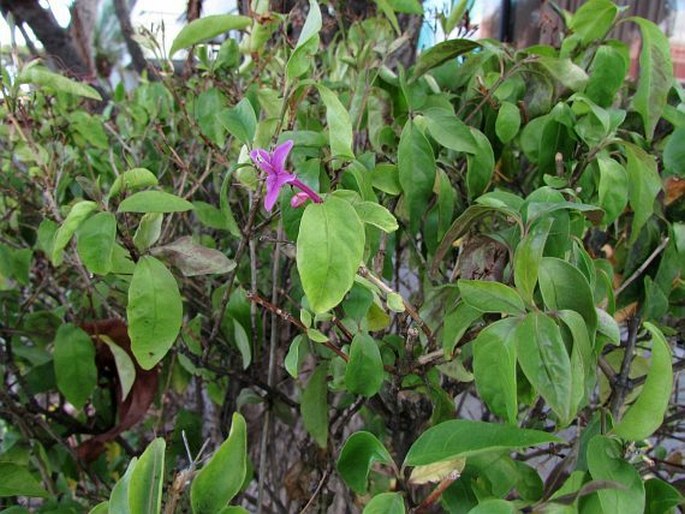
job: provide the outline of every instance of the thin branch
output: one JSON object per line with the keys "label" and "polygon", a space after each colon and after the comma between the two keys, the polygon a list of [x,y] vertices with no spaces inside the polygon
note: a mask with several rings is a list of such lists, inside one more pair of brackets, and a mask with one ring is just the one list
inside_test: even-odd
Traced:
{"label": "thin branch", "polygon": [[665,249],[669,242],[670,238],[666,237],[659,245],[647,258],[639,268],[614,291],[614,296],[618,296],[634,281],[640,276],[661,252]]}

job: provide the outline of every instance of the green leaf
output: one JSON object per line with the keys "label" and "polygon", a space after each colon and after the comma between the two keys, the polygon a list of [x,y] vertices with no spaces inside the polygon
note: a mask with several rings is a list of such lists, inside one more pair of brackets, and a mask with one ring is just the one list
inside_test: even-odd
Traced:
{"label": "green leaf", "polygon": [[588,76],[584,70],[567,58],[561,58],[541,56],[537,61],[541,66],[547,70],[552,77],[568,88],[574,91],[582,91],[585,87],[588,81]]}
{"label": "green leaf", "polygon": [[212,514],[219,513],[240,491],[247,473],[247,429],[245,419],[238,413],[233,413],[231,427],[228,437],[195,477],[192,482],[190,494],[192,509],[194,514]]}
{"label": "green leaf", "polygon": [[354,155],[352,148],[353,140],[353,133],[351,120],[348,112],[335,93],[323,85],[317,85],[321,98],[326,107],[326,116],[329,132],[329,137],[332,156],[337,157],[343,157],[353,159]]}
{"label": "green leaf", "polygon": [[642,440],[652,435],[661,426],[671,396],[673,385],[673,372],[671,360],[671,350],[661,331],[653,324],[645,321],[644,326],[652,335],[651,365],[639,397],[629,408],[623,416],[621,420],[614,428],[613,432],[625,439],[632,440]]}
{"label": "green leaf", "polygon": [[625,168],[619,163],[610,157],[600,156],[597,160],[600,175],[598,192],[600,205],[605,212],[602,222],[604,224],[609,224],[616,220],[621,214],[627,205],[629,192],[629,187],[628,176]]}
{"label": "green leaf", "polygon": [[468,511],[468,514],[513,514],[518,511],[511,502],[499,499],[488,499],[482,502],[481,502],[474,508]]}
{"label": "green leaf", "polygon": [[116,178],[111,187],[109,193],[110,198],[118,196],[121,193],[158,185],[158,179],[152,172],[145,168],[134,168],[124,172]]}
{"label": "green leaf", "polygon": [[685,173],[685,126],[681,126],[676,128],[668,138],[666,145],[663,152],[663,160],[665,169],[671,174],[682,177]]}
{"label": "green leaf", "polygon": [[224,116],[221,117],[221,121],[228,132],[244,144],[250,144],[254,140],[257,123],[257,119],[251,103],[247,98],[243,98],[236,106],[227,110]]}
{"label": "green leaf", "polygon": [[232,30],[241,30],[245,29],[251,25],[252,19],[246,16],[224,14],[222,15],[209,15],[192,21],[182,28],[174,40],[169,53],[169,59],[179,50],[210,40],[219,35]]}
{"label": "green leaf", "polygon": [[492,147],[486,136],[475,128],[470,128],[471,132],[476,143],[477,149],[476,153],[467,155],[467,165],[466,182],[467,188],[470,198],[474,198],[484,193],[493,175],[495,166],[495,160]]}
{"label": "green leaf", "polygon": [[568,327],[573,339],[573,344],[571,356],[572,389],[571,396],[571,414],[575,413],[578,409],[583,407],[593,390],[596,382],[595,371],[596,364],[593,354],[593,350],[589,335],[584,320],[581,315],[574,311],[568,310],[563,310],[558,312],[559,319]]}
{"label": "green leaf", "polygon": [[473,322],[480,318],[483,313],[463,301],[458,304],[456,308],[445,315],[443,333],[443,349],[447,358],[451,357],[456,346]]}
{"label": "green leaf", "polygon": [[645,514],[672,514],[675,506],[682,505],[685,499],[677,489],[666,482],[657,478],[650,478],[644,482],[646,497],[646,503]]}
{"label": "green leaf", "polygon": [[503,143],[507,143],[513,139],[519,131],[521,124],[521,115],[519,109],[514,103],[504,101],[500,106],[496,120],[495,128],[497,136]]}
{"label": "green leaf", "polygon": [[383,206],[377,203],[369,201],[362,201],[353,205],[362,222],[372,225],[388,233],[396,231],[399,227],[396,219],[390,211]]}
{"label": "green leaf", "polygon": [[0,497],[20,496],[33,497],[40,497],[47,498],[49,494],[32,475],[27,468],[10,462],[0,462]]}
{"label": "green leaf", "polygon": [[328,367],[326,363],[322,363],[316,368],[309,380],[302,394],[301,399],[300,409],[304,426],[307,431],[321,448],[326,448],[328,439],[328,427],[329,423],[328,414],[328,390],[327,377]]}
{"label": "green leaf", "polygon": [[424,11],[422,6],[419,0],[388,0],[388,2],[395,12],[410,14],[423,15]]}
{"label": "green leaf", "polygon": [[97,204],[92,201],[85,201],[80,201],[73,205],[68,215],[55,233],[52,251],[51,259],[54,266],[59,266],[63,260],[63,253],[66,246],[75,232],[84,220],[97,208]]}
{"label": "green leaf", "polygon": [[89,514],[109,514],[110,510],[109,507],[109,502],[107,501],[103,501],[92,508],[88,513]]}
{"label": "green leaf", "polygon": [[125,401],[135,381],[136,375],[136,371],[134,362],[126,351],[109,337],[105,335],[98,335],[98,338],[108,346],[114,358],[119,383],[121,391],[121,401]]}
{"label": "green leaf", "polygon": [[638,17],[631,17],[625,21],[632,21],[640,26],[642,37],[642,48],[639,59],[640,71],[637,90],[633,98],[632,107],[642,117],[646,139],[651,140],[658,121],[661,117],[667,102],[667,96],[673,82],[673,70],[670,53],[670,48],[668,39],[658,26],[649,20]]}
{"label": "green leaf", "polygon": [[143,256],[137,263],[129,286],[127,311],[128,333],[131,340],[131,348],[137,360],[143,369],[152,369],[166,354],[175,340],[180,330],[183,314],[183,305],[176,281],[164,264],[150,256]]}
{"label": "green leaf", "polygon": [[160,213],[181,212],[193,209],[193,204],[177,196],[172,194],[160,191],[144,191],[133,194],[122,201],[119,206],[117,212],[122,213],[126,212],[149,213]]}
{"label": "green leaf", "polygon": [[114,214],[105,212],[100,212],[89,218],[79,226],[77,250],[83,263],[91,273],[105,275],[111,271],[112,265],[112,259],[115,242],[117,225]]}
{"label": "green leaf", "polygon": [[563,425],[569,421],[571,416],[572,373],[570,360],[559,328],[551,318],[542,313],[530,313],[518,327],[515,335],[516,340],[518,360],[522,370],[535,390],[540,394],[559,417]]}
{"label": "green leaf", "polygon": [[516,424],[518,411],[516,365],[516,330],[521,321],[513,318],[506,318],[486,326],[472,343],[473,351],[473,370],[476,384],[479,394],[492,412],[512,424]]}
{"label": "green leaf", "polygon": [[234,335],[234,341],[241,355],[243,369],[247,369],[251,363],[252,355],[250,340],[244,327],[235,319],[233,323]]}
{"label": "green leaf", "polygon": [[588,97],[598,105],[602,107],[610,107],[613,103],[617,93],[623,84],[628,70],[627,62],[623,54],[617,49],[608,45],[601,45],[596,52],[589,70],[589,78],[585,92]]}
{"label": "green leaf", "polygon": [[349,361],[346,365],[345,374],[345,385],[350,392],[368,397],[374,396],[380,389],[384,376],[384,370],[380,352],[377,343],[369,335],[361,333],[357,333],[352,340],[350,348]]}
{"label": "green leaf", "polygon": [[124,474],[116,483],[112,489],[109,500],[109,514],[132,514],[129,505],[129,486],[132,475],[138,461],[138,457],[133,457],[130,461]]}
{"label": "green leaf", "polygon": [[365,507],[362,514],[405,514],[406,511],[404,501],[400,493],[380,493],[373,497]]}
{"label": "green leaf", "polygon": [[466,39],[454,39],[442,42],[421,53],[417,59],[417,63],[413,71],[413,75],[412,80],[416,80],[422,75],[431,69],[481,46],[480,44],[474,41]]}
{"label": "green leaf", "polygon": [[223,179],[220,194],[220,210],[224,218],[225,228],[227,230],[236,237],[241,237],[241,233],[234,218],[228,199],[229,187],[231,183],[232,169],[229,169]]}
{"label": "green leaf", "polygon": [[77,409],[81,409],[86,402],[97,385],[97,368],[95,362],[95,348],[90,336],[78,327],[71,324],[65,324],[59,327],[55,337],[53,358],[57,385],[60,391],[71,404]]}
{"label": "green leaf", "polygon": [[317,0],[309,0],[309,11],[306,19],[301,31],[295,48],[286,65],[286,74],[289,80],[299,77],[309,69],[311,57],[318,50],[319,44],[319,39],[318,35],[322,27],[322,16]]}
{"label": "green leaf", "polygon": [[550,443],[558,443],[563,441],[552,434],[536,430],[524,429],[513,426],[462,419],[446,421],[428,429],[412,444],[405,459],[404,466],[418,466],[460,457],[467,457],[489,452],[494,452],[524,448]]}
{"label": "green leaf", "polygon": [[135,246],[139,251],[143,252],[156,243],[161,235],[162,224],[163,220],[163,213],[147,213],[142,216],[139,224],[133,237],[133,241]]}
{"label": "green leaf", "polygon": [[148,446],[140,457],[133,470],[128,487],[129,508],[131,513],[159,514],[161,507],[162,491],[164,479],[164,464],[166,444],[164,438],[155,438]]}
{"label": "green leaf", "polygon": [[569,24],[569,29],[581,37],[582,44],[586,45],[604,38],[612,26],[619,11],[617,6],[609,0],[593,0],[585,3],[574,13]]}
{"label": "green leaf", "polygon": [[549,218],[534,225],[530,231],[519,243],[516,248],[514,259],[514,281],[519,292],[526,302],[533,303],[533,295],[538,279],[539,268],[541,263],[546,242],[554,220]]}
{"label": "green leaf", "polygon": [[389,292],[386,298],[386,303],[389,309],[395,312],[401,313],[406,311],[406,307],[404,301],[402,297],[399,293],[393,292]]}
{"label": "green leaf", "polygon": [[308,204],[302,217],[297,242],[297,266],[305,293],[314,313],[321,313],[331,309],[339,303],[352,286],[356,272],[362,260],[365,241],[363,225],[353,206],[346,201],[330,195],[322,204]]}
{"label": "green leaf", "polygon": [[436,165],[432,147],[426,138],[411,119],[406,122],[400,138],[398,152],[398,163],[399,179],[407,204],[409,213],[411,232],[416,233],[418,229],[420,219],[425,213],[429,198],[432,196],[436,173]]}
{"label": "green leaf", "polygon": [[597,326],[597,314],[595,309],[593,295],[587,280],[580,270],[564,260],[551,257],[543,257],[539,271],[539,280],[540,288],[545,305],[551,310],[560,310],[567,309],[576,311],[583,316],[590,334],[594,334]]}
{"label": "green leaf", "polygon": [[370,469],[374,462],[378,462],[389,465],[393,465],[393,460],[383,444],[372,433],[364,431],[358,431],[349,436],[342,448],[336,464],[338,472],[347,485],[358,494],[364,494],[368,488],[367,482]]}
{"label": "green leaf", "polygon": [[423,112],[426,121],[426,125],[431,136],[436,141],[441,145],[454,151],[475,154],[479,151],[479,147],[469,127],[458,118],[454,113],[449,110],[438,108],[430,108]]}
{"label": "green leaf", "polygon": [[643,482],[637,470],[624,459],[622,446],[618,440],[601,435],[597,435],[590,440],[587,450],[587,458],[588,468],[594,480],[605,480],[621,484],[623,488],[614,488],[598,489],[597,494],[604,512],[621,512],[621,514],[643,514],[645,505],[645,494]]}
{"label": "green leaf", "polygon": [[53,72],[41,66],[35,65],[26,68],[20,72],[16,79],[16,84],[32,84],[40,86],[56,92],[60,92],[92,99],[102,102],[102,98],[98,91],[88,85],[68,78],[62,75]]}
{"label": "green leaf", "polygon": [[642,228],[654,212],[654,202],[662,187],[657,165],[655,158],[640,148],[630,143],[623,143],[626,152],[627,162],[626,168],[628,179],[629,202],[634,212],[629,243],[634,243],[637,239]]}
{"label": "green leaf", "polygon": [[514,315],[519,315],[525,313],[525,306],[522,299],[515,290],[510,287],[498,282],[481,280],[468,280],[462,279],[458,281],[458,286],[464,301],[472,307],[483,312],[508,313]]}
{"label": "green leaf", "polygon": [[184,276],[189,277],[211,274],[222,274],[230,272],[236,267],[236,263],[227,257],[220,251],[203,246],[194,242],[191,236],[184,236],[171,243],[151,249],[151,254],[165,261],[180,270]]}

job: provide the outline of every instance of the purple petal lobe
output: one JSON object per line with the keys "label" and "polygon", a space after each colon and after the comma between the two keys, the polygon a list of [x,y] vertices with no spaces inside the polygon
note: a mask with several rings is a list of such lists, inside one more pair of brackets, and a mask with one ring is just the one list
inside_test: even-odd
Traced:
{"label": "purple petal lobe", "polygon": [[267,211],[271,211],[277,200],[282,187],[296,179],[295,175],[285,172],[281,173],[275,174],[269,174],[266,179],[266,193],[264,201],[264,206]]}
{"label": "purple petal lobe", "polygon": [[275,174],[276,172],[272,165],[272,161],[271,156],[266,150],[262,149],[255,149],[250,152],[250,156],[255,165],[259,167],[262,171],[268,174]]}
{"label": "purple petal lobe", "polygon": [[294,144],[294,140],[286,140],[285,142],[275,148],[272,154],[271,160],[271,164],[277,172],[284,171],[285,169],[285,163],[290,152]]}
{"label": "purple petal lobe", "polygon": [[304,192],[299,192],[292,196],[292,197],[290,201],[291,206],[294,208],[298,208],[305,204],[305,203],[310,199],[308,194]]}

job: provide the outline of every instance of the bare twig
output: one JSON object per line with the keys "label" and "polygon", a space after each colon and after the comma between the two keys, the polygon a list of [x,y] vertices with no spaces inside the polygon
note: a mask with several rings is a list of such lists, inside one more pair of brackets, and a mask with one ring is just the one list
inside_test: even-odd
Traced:
{"label": "bare twig", "polygon": [[665,249],[669,242],[670,238],[666,237],[659,245],[647,258],[639,268],[614,291],[614,295],[617,296],[621,294],[628,286],[640,276],[661,252]]}

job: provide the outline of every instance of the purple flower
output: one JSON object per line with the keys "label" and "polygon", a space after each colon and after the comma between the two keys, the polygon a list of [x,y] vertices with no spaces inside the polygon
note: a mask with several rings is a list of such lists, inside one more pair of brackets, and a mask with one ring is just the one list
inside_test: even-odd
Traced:
{"label": "purple flower", "polygon": [[266,194],[264,200],[264,206],[267,211],[271,211],[277,200],[281,189],[287,184],[294,186],[302,190],[305,195],[315,203],[323,202],[319,195],[299,180],[295,174],[288,172],[285,168],[285,163],[290,152],[294,144],[293,140],[288,140],[275,148],[271,153],[263,149],[255,149],[250,152],[250,156],[256,166],[260,168],[266,175]]}

